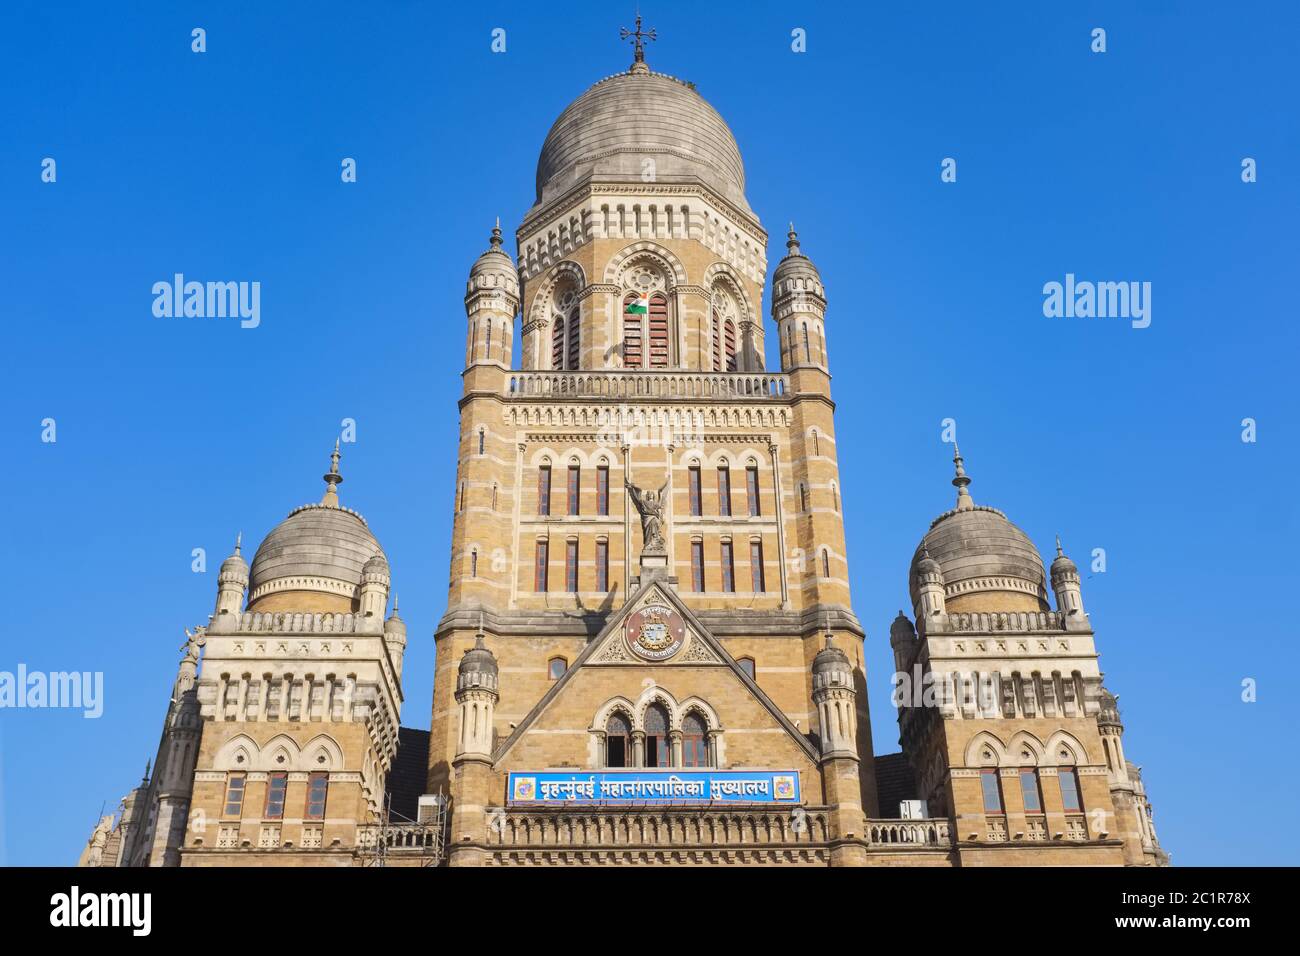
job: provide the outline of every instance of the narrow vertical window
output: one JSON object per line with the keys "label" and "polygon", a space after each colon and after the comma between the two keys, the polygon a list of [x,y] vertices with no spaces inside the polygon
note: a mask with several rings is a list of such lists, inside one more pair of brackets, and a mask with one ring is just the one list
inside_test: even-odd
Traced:
{"label": "narrow vertical window", "polygon": [[626,717],[620,713],[610,715],[606,725],[605,744],[605,766],[613,768],[621,768],[629,765],[631,727]]}
{"label": "narrow vertical window", "polygon": [[283,819],[287,788],[288,776],[287,772],[274,772],[268,774],[266,803],[264,815],[265,819]]}
{"label": "narrow vertical window", "polygon": [[720,516],[730,517],[732,513],[731,506],[730,479],[729,468],[724,464],[718,467],[718,476],[717,480],[719,501],[718,506],[718,512]]}
{"label": "narrow vertical window", "polygon": [[712,338],[713,360],[713,371],[722,371],[722,344],[721,321],[718,311],[715,309],[712,313]]}
{"label": "narrow vertical window", "polygon": [[819,433],[814,429],[812,433],[813,447],[813,456],[819,456],[820,454]]}
{"label": "narrow vertical window", "polygon": [[538,516],[550,516],[551,478],[551,467],[547,464],[540,466],[538,474]]}
{"label": "narrow vertical window", "polygon": [[608,592],[608,539],[601,538],[596,541],[596,591],[601,592]]}
{"label": "narrow vertical window", "polygon": [[606,517],[609,513],[609,469],[607,465],[600,465],[597,470],[597,514]]}
{"label": "narrow vertical window", "polygon": [[811,362],[811,358],[808,328],[806,323],[803,323],[802,327],[802,331],[804,355],[804,361],[809,363]]}
{"label": "narrow vertical window", "polygon": [[1020,769],[1019,778],[1025,812],[1034,814],[1042,813],[1042,802],[1037,771],[1033,769]]}
{"label": "narrow vertical window", "polygon": [[304,815],[306,819],[319,820],[325,818],[328,788],[328,774],[324,772],[314,772],[309,775],[306,806]]}
{"label": "narrow vertical window", "polygon": [[223,815],[229,817],[236,817],[241,816],[245,791],[246,777],[245,773],[228,773],[227,778]]}
{"label": "narrow vertical window", "polygon": [[486,324],[485,353],[485,358],[490,360],[492,329],[492,324],[490,320]]}
{"label": "narrow vertical window", "polygon": [[800,509],[805,512],[808,511],[808,495],[806,486],[801,483],[799,487],[800,505]]}
{"label": "narrow vertical window", "polygon": [[668,727],[669,718],[666,710],[658,703],[650,705],[645,714],[645,766],[662,768],[671,766],[671,748]]}
{"label": "narrow vertical window", "polygon": [[565,321],[563,317],[556,316],[552,339],[552,367],[556,370],[564,370],[564,359]]}
{"label": "narrow vertical window", "polygon": [[649,313],[648,317],[649,367],[666,368],[669,364],[669,334],[667,297],[658,292],[649,298]]}
{"label": "narrow vertical window", "polygon": [[494,482],[492,490],[492,510],[496,512],[498,505],[498,486]]}
{"label": "narrow vertical window", "polygon": [[628,368],[641,368],[643,364],[643,325],[648,307],[646,301],[636,293],[631,293],[624,297],[624,321],[623,352],[624,366]]}
{"label": "narrow vertical window", "polygon": [[484,454],[485,448],[485,429],[479,429],[478,434],[478,454],[480,455]]}
{"label": "narrow vertical window", "polygon": [[760,516],[760,503],[758,479],[758,470],[756,465],[750,465],[746,471],[748,510],[749,516]]}
{"label": "narrow vertical window", "polygon": [[566,590],[570,593],[576,593],[578,589],[578,540],[568,540],[566,544],[566,559],[565,564],[566,572]]}
{"label": "narrow vertical window", "polygon": [[471,552],[471,577],[474,578],[477,576],[477,565],[478,555],[476,550]]}
{"label": "narrow vertical window", "polygon": [[1058,772],[1063,808],[1065,812],[1082,812],[1082,806],[1077,774],[1074,767],[1060,767]]}
{"label": "narrow vertical window", "polygon": [[700,594],[705,590],[704,585],[703,552],[703,545],[701,541],[691,541],[691,560],[692,582],[693,591]]}
{"label": "narrow vertical window", "polygon": [[704,720],[694,710],[682,719],[682,764],[686,767],[710,767],[707,730]]}
{"label": "narrow vertical window", "polygon": [[828,550],[824,549],[822,551],[822,577],[826,578],[830,578],[829,558],[829,554]]}
{"label": "narrow vertical window", "polygon": [[534,587],[536,592],[546,592],[548,588],[548,541],[539,539],[536,543],[535,562],[535,576]]}
{"label": "narrow vertical window", "polygon": [[552,681],[557,681],[563,676],[567,669],[567,663],[565,659],[557,657],[550,660],[548,664],[548,678]]}
{"label": "narrow vertical window", "polygon": [[840,502],[838,488],[833,482],[831,488],[833,496],[833,502],[835,513],[840,513]]}
{"label": "narrow vertical window", "polygon": [[733,372],[737,370],[736,339],[736,330],[735,325],[731,319],[727,319],[724,324],[724,346],[726,361],[726,371]]}
{"label": "narrow vertical window", "polygon": [[734,566],[732,548],[732,543],[728,540],[724,540],[721,545],[721,556],[722,588],[724,592],[731,593],[735,591],[734,578]]}
{"label": "narrow vertical window", "polygon": [[568,322],[567,361],[567,367],[570,371],[579,369],[580,347],[579,311],[575,308],[570,314]]}
{"label": "narrow vertical window", "polygon": [[1003,814],[1003,806],[998,772],[996,768],[986,768],[981,771],[981,781],[984,810],[985,814]]}
{"label": "narrow vertical window", "polygon": [[567,500],[567,513],[572,516],[580,514],[580,465],[574,464],[569,466],[568,471]]}
{"label": "narrow vertical window", "polygon": [[690,513],[693,517],[702,515],[701,474],[699,465],[692,465],[689,470],[689,500]]}
{"label": "narrow vertical window", "polygon": [[765,593],[765,581],[763,561],[763,550],[761,541],[751,541],[750,554],[752,589],[754,593]]}

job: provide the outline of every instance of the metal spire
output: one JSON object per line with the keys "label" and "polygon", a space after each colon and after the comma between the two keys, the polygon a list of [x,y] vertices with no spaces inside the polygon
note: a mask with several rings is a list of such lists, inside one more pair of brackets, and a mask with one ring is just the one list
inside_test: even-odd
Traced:
{"label": "metal spire", "polygon": [[327,488],[321,503],[329,506],[338,507],[338,501],[337,486],[342,483],[343,479],[338,469],[338,465],[340,457],[340,440],[336,438],[334,449],[331,455],[331,467],[329,472],[322,477],[327,484]]}
{"label": "metal spire", "polygon": [[967,489],[971,482],[964,469],[964,464],[957,442],[954,441],[954,454],[955,476],[952,480],[952,484],[958,489],[956,506],[958,510],[968,510],[974,508],[974,503]]}

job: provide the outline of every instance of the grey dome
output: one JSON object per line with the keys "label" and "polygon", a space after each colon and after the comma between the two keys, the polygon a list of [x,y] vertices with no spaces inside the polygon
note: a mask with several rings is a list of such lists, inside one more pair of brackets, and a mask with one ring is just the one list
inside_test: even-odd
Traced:
{"label": "grey dome", "polygon": [[364,567],[372,558],[379,557],[385,561],[381,547],[360,515],[350,509],[324,504],[309,504],[296,509],[263,539],[253,559],[250,580],[250,603],[266,592],[282,590],[322,590],[352,598],[361,582]]}
{"label": "grey dome", "polygon": [[475,646],[465,651],[458,667],[457,682],[457,691],[479,689],[495,691],[498,685],[498,666],[495,656],[485,645],[482,633],[476,636]]}
{"label": "grey dome", "polygon": [[624,72],[598,82],[569,105],[556,120],[546,138],[539,157],[536,178],[537,202],[541,204],[562,194],[582,179],[642,182],[644,160],[653,159],[656,183],[701,183],[748,213],[749,209],[744,194],[744,172],[741,154],[729,127],[717,111],[687,83],[662,73]]}
{"label": "grey dome", "polygon": [[1046,601],[1045,574],[1039,553],[1029,538],[999,510],[985,506],[971,505],[945,513],[937,518],[916,549],[909,574],[909,590],[914,604],[919,602],[919,588],[925,551],[939,564],[948,598],[981,591],[1019,591]]}
{"label": "grey dome", "polygon": [[519,279],[516,267],[510,256],[503,250],[502,234],[498,220],[492,231],[488,248],[476,260],[472,266],[468,278],[466,300],[480,292],[501,292],[517,301],[519,294]]}

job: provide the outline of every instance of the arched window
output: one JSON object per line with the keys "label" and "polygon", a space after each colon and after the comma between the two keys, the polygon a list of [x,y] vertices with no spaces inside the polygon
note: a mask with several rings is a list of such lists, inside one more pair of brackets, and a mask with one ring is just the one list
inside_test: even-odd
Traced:
{"label": "arched window", "polygon": [[490,359],[492,331],[492,323],[489,319],[486,323],[485,358]]}
{"label": "arched window", "polygon": [[478,432],[478,454],[480,455],[484,454],[485,448],[485,429],[480,428]]}
{"label": "arched window", "polygon": [[819,435],[815,428],[812,432],[813,454],[815,456],[820,456],[820,450]]}
{"label": "arched window", "polygon": [[836,513],[840,513],[840,502],[838,488],[836,484],[832,482],[831,487],[833,498],[834,509]]}
{"label": "arched window", "polygon": [[1079,813],[1083,812],[1077,773],[1074,767],[1061,766],[1058,770],[1058,777],[1061,793],[1063,810],[1068,813]]}
{"label": "arched window", "polygon": [[552,337],[552,368],[556,370],[564,370],[564,349],[565,321],[563,317],[556,316]]}
{"label": "arched window", "polygon": [[737,370],[736,341],[736,328],[734,323],[729,317],[724,324],[724,346],[726,362],[726,371],[733,372]]}
{"label": "arched window", "polygon": [[751,657],[742,657],[737,659],[737,663],[740,667],[751,680],[755,679],[756,672],[754,659]]}
{"label": "arched window", "polygon": [[795,340],[795,332],[794,325],[792,324],[787,327],[787,361],[789,366],[792,366],[798,362]]}
{"label": "arched window", "polygon": [[548,664],[548,676],[550,680],[555,681],[560,679],[567,670],[567,661],[561,657],[551,658]]}
{"label": "arched window", "polygon": [[758,478],[758,469],[756,463],[750,463],[746,470],[746,478],[748,509],[749,516],[758,517],[761,512]]}
{"label": "arched window", "polygon": [[670,767],[672,756],[668,733],[669,720],[667,711],[661,704],[655,703],[647,709],[645,717],[645,767]]}
{"label": "arched window", "polygon": [[682,764],[686,767],[706,767],[711,766],[708,743],[707,725],[697,711],[691,711],[682,720]]}
{"label": "arched window", "polygon": [[666,368],[669,364],[669,330],[667,297],[660,292],[650,296],[648,317],[649,367]]}
{"label": "arched window", "polygon": [[567,344],[567,370],[578,370],[580,366],[580,334],[579,313],[576,307],[569,315],[567,330],[568,339]]}
{"label": "arched window", "polygon": [[628,293],[623,300],[624,307],[623,326],[623,352],[624,366],[628,368],[643,368],[643,333],[648,307],[646,300],[637,293]]}
{"label": "arched window", "polygon": [[804,484],[800,483],[799,487],[800,505],[800,510],[806,512],[808,509],[808,498],[807,489]]}
{"label": "arched window", "polygon": [[724,461],[718,466],[717,473],[718,503],[718,515],[724,517],[730,517],[732,513],[731,504],[731,487],[729,465]]}
{"label": "arched window", "polygon": [[477,576],[477,569],[478,555],[477,550],[471,551],[471,576],[472,578]]}
{"label": "arched window", "polygon": [[721,319],[719,312],[716,308],[712,311],[712,337],[713,371],[721,371],[723,367],[723,359]]}
{"label": "arched window", "polygon": [[822,549],[822,576],[826,578],[830,578],[829,559],[829,553],[827,549]]}
{"label": "arched window", "polygon": [[1037,771],[1032,768],[1022,768],[1019,772],[1019,777],[1024,808],[1026,813],[1033,814],[1043,814],[1043,804]]}
{"label": "arched window", "polygon": [[607,719],[605,747],[606,753],[605,766],[615,768],[620,768],[628,766],[630,749],[630,725],[625,715],[621,713],[614,713]]}
{"label": "arched window", "polygon": [[806,322],[802,324],[802,331],[804,355],[804,361],[810,363],[811,361],[809,334]]}

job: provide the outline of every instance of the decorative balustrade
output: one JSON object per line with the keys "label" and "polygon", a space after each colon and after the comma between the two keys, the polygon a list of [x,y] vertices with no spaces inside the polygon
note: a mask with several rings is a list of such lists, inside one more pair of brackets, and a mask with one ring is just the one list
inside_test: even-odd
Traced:
{"label": "decorative balustrade", "polygon": [[811,847],[824,845],[828,838],[828,815],[824,808],[798,808],[726,810],[691,808],[671,808],[638,810],[578,809],[535,811],[513,809],[494,811],[489,815],[489,844],[509,849],[587,850],[629,847],[678,848],[685,847],[728,848]]}
{"label": "decorative balustrade", "polygon": [[428,854],[439,853],[441,845],[441,833],[437,825],[409,824],[370,825],[357,827],[357,847],[364,851],[374,851],[382,848],[389,852]]}
{"label": "decorative balustrade", "polygon": [[242,632],[313,633],[357,633],[361,616],[350,613],[287,613],[283,612],[251,613],[246,612],[240,615],[238,630]]}
{"label": "decorative balustrade", "polygon": [[598,370],[569,372],[549,371],[512,373],[506,384],[506,395],[513,398],[556,397],[570,398],[637,399],[653,398],[672,399],[772,400],[784,398],[788,391],[788,376],[780,373],[756,372],[690,372],[651,369],[647,370]]}
{"label": "decorative balustrade", "polygon": [[1037,612],[984,613],[980,612],[949,614],[948,619],[948,630],[962,632],[987,633],[1010,632],[1059,631],[1064,630],[1063,614],[1050,612]]}
{"label": "decorative balustrade", "polygon": [[867,820],[866,830],[868,841],[872,846],[909,846],[948,847],[952,846],[952,839],[949,821],[932,819],[911,820],[889,819]]}

